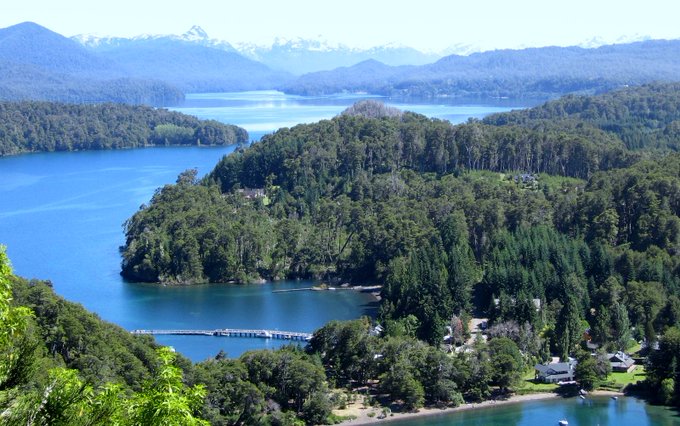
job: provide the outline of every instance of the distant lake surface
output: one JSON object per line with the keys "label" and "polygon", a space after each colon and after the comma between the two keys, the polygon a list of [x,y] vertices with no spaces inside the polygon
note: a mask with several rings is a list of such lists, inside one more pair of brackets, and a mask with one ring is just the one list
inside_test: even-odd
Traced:
{"label": "distant lake surface", "polygon": [[680,417],[676,411],[667,407],[647,405],[644,401],[629,397],[622,397],[616,400],[606,397],[590,397],[585,400],[577,398],[540,400],[495,406],[478,409],[462,411],[440,416],[433,416],[416,419],[397,421],[389,424],[396,426],[452,426],[456,425],[475,426],[536,426],[557,425],[560,420],[566,419],[570,426],[665,426],[680,425]]}
{"label": "distant lake surface", "polygon": [[188,94],[183,105],[171,109],[188,114],[238,125],[248,130],[252,140],[259,140],[263,135],[283,127],[292,127],[301,123],[311,123],[334,117],[356,102],[367,99],[372,99],[403,110],[415,112],[429,117],[448,120],[455,124],[464,122],[471,118],[482,118],[490,114],[523,108],[539,103],[531,100],[519,105],[517,101],[500,99],[485,101],[484,105],[479,102],[443,99],[413,99],[405,100],[358,94],[347,94],[324,96],[303,96],[289,95],[276,91],[251,91],[253,92]]}
{"label": "distant lake surface", "polygon": [[[148,202],[157,188],[174,181],[179,173],[189,168],[198,168],[200,176],[210,171],[221,157],[233,151],[233,147],[171,147],[124,150],[59,153],[42,153],[0,158],[0,244],[5,244],[16,273],[25,277],[51,280],[57,293],[71,301],[78,302],[104,319],[118,324],[127,329],[171,329],[261,328],[310,332],[333,319],[345,320],[375,313],[375,304],[371,295],[349,291],[271,293],[276,289],[306,287],[312,283],[295,281],[242,286],[230,285],[207,285],[175,288],[125,282],[120,276],[119,246],[125,243],[122,225],[143,204]],[[247,92],[243,93],[189,95],[186,104],[178,110],[204,118],[210,118],[244,126],[255,140],[276,128],[332,117],[361,97],[293,97],[274,92]],[[183,337],[167,336],[157,339],[162,343],[171,345],[194,360],[202,360],[223,349],[231,356],[237,356],[246,350],[273,347],[286,342],[253,338]],[[436,117],[460,121],[510,109],[514,106],[489,106],[428,104],[403,105],[389,101],[391,105]]]}

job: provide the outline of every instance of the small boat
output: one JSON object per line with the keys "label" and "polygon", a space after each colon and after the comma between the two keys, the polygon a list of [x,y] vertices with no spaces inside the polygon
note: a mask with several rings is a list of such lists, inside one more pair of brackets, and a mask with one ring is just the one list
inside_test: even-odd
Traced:
{"label": "small boat", "polygon": [[561,420],[557,423],[561,426],[567,426],[569,424],[567,420],[565,419]]}
{"label": "small boat", "polygon": [[586,399],[584,395],[579,395],[580,398],[584,400]]}
{"label": "small boat", "polygon": [[618,396],[612,396],[611,399],[616,400],[618,399]]}

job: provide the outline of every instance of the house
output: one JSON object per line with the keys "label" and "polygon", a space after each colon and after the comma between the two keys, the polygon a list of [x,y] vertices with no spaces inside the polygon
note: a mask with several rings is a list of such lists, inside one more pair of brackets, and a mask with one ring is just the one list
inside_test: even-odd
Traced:
{"label": "house", "polygon": [[264,188],[247,188],[243,189],[239,189],[236,191],[245,196],[245,198],[250,199],[261,198],[265,197],[265,192]]}
{"label": "house", "polygon": [[611,365],[613,372],[630,372],[634,369],[635,365],[635,361],[628,355],[620,351],[617,352],[612,354],[607,354],[607,357]]}
{"label": "house", "polygon": [[535,365],[535,379],[547,383],[553,383],[570,382],[574,381],[574,374],[577,361],[570,357],[567,362],[562,362],[546,364],[539,364]]}

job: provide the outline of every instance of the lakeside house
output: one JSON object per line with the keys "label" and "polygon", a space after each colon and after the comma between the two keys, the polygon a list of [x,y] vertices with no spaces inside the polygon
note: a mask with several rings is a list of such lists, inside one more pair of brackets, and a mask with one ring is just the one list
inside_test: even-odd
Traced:
{"label": "lakeside house", "polygon": [[613,372],[621,372],[628,373],[632,371],[635,367],[635,361],[628,355],[621,351],[606,355],[611,365]]}
{"label": "lakeside house", "polygon": [[535,365],[535,379],[547,383],[557,383],[570,382],[574,381],[575,368],[577,361],[570,357],[567,362],[561,362],[546,364],[539,364]]}

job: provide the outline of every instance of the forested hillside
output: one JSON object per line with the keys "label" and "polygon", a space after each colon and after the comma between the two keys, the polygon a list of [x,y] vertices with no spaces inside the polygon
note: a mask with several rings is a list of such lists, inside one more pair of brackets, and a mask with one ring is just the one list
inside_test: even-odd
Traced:
{"label": "forested hillside", "polygon": [[221,145],[240,144],[248,142],[248,135],[244,129],[231,125],[227,125],[211,120],[200,120],[192,116],[166,110],[148,107],[117,104],[99,104],[83,105],[25,101],[23,102],[0,102],[0,156],[29,152],[50,151],[72,151],[94,149],[112,149],[151,146],[180,145]]}
{"label": "forested hillside", "polygon": [[[674,321],[658,317],[669,297],[677,297],[680,290],[680,155],[664,153],[654,142],[632,152],[621,139],[663,125],[654,117],[666,114],[665,122],[672,123],[677,110],[677,85],[645,87],[602,97],[590,98],[590,102],[633,111],[608,126],[572,117],[568,125],[545,117],[516,124],[487,124],[556,109],[568,99],[550,103],[535,111],[499,116],[486,123],[474,121],[456,126],[410,113],[371,118],[349,113],[318,123],[281,130],[249,148],[225,157],[200,184],[190,171],[156,193],[152,201],[127,222],[122,275],[134,280],[170,283],[218,282],[307,277],[383,284],[381,318],[398,319],[413,315],[418,319],[418,337],[433,343],[439,341],[449,317],[483,309],[498,320],[551,324],[562,330],[582,319],[611,321],[591,316],[600,308],[622,304],[639,337],[650,338]],[[638,103],[655,99],[654,92],[663,100],[664,110],[642,116]],[[555,343],[553,349],[566,354],[581,336],[573,326],[571,336]],[[613,325],[601,325],[601,341],[619,341]],[[539,319],[526,303],[539,298],[544,309]],[[490,308],[492,299],[500,298],[499,310]],[[603,298],[614,285],[615,300]]]}

